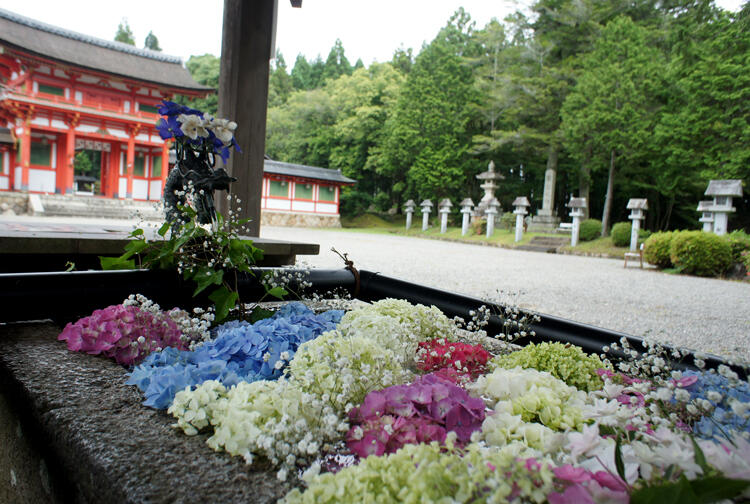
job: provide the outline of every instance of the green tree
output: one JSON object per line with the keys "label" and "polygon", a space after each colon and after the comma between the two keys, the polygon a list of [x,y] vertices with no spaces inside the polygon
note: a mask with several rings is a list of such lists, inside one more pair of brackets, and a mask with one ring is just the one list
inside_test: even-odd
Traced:
{"label": "green tree", "polygon": [[389,137],[385,145],[386,158],[382,171],[398,184],[407,183],[406,192],[409,197],[429,198],[456,197],[467,187],[467,176],[478,171],[478,164],[467,154],[472,131],[472,103],[476,101],[471,70],[461,59],[476,50],[472,37],[473,27],[469,15],[460,8],[434,40],[421,51],[409,73],[400,95],[394,116],[386,125]]}
{"label": "green tree", "polygon": [[[186,63],[186,67],[195,81],[203,85],[218,91],[220,66],[220,58],[210,54],[205,54],[200,56],[191,56]],[[180,97],[177,101],[213,115],[216,114],[218,107],[218,94],[215,92],[203,98],[192,98]]]}
{"label": "green tree", "polygon": [[269,77],[269,86],[268,107],[277,106],[286,102],[289,96],[294,89],[291,77],[287,71],[287,67],[285,61],[281,52],[277,50],[276,56],[272,65]]}
{"label": "green tree", "polygon": [[608,23],[595,43],[592,52],[582,58],[582,69],[575,87],[567,97],[562,108],[563,128],[569,150],[577,156],[590,152],[594,162],[600,167],[608,165],[607,187],[602,219],[602,237],[608,232],[613,201],[616,169],[619,164],[622,172],[644,161],[643,157],[653,137],[653,130],[659,116],[659,93],[663,84],[661,78],[665,69],[663,54],[652,44],[647,29],[638,26],[630,18],[621,16]]}
{"label": "green tree", "polygon": [[404,74],[408,74],[411,69],[414,62],[414,57],[412,48],[404,49],[403,46],[394,52],[391,63],[393,66]]}
{"label": "green tree", "polygon": [[158,38],[154,35],[152,31],[149,31],[149,33],[145,39],[144,44],[144,48],[159,52],[163,51],[159,45]]}
{"label": "green tree", "polygon": [[358,58],[354,65],[353,70],[354,71],[364,68],[365,68],[365,66],[361,58]]}
{"label": "green tree", "polygon": [[352,71],[351,65],[345,55],[343,45],[340,39],[337,39],[334,45],[330,51],[325,63],[321,77],[322,81],[325,81],[331,79],[335,79],[342,75],[351,75]]}
{"label": "green tree", "polygon": [[135,46],[135,41],[133,33],[130,27],[126,18],[123,18],[119,24],[114,39],[116,41]]}

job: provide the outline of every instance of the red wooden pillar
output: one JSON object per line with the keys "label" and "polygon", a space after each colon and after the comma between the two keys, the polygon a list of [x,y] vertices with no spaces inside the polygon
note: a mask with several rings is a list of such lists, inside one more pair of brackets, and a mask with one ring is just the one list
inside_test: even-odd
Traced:
{"label": "red wooden pillar", "polygon": [[127,178],[126,193],[125,197],[131,199],[133,194],[133,175],[135,151],[135,136],[138,129],[132,128],[128,141],[126,159],[126,174]]}
{"label": "red wooden pillar", "polygon": [[119,142],[113,142],[111,150],[109,154],[110,161],[109,165],[108,184],[108,191],[106,196],[114,198],[120,198],[123,196],[119,192],[119,185],[121,165],[120,164],[120,155],[121,151]]}
{"label": "red wooden pillar", "polygon": [[70,122],[66,135],[66,145],[65,158],[66,162],[62,168],[58,170],[61,174],[62,178],[60,186],[62,194],[73,194],[75,151],[75,126],[73,122]]}
{"label": "red wooden pillar", "polygon": [[24,122],[23,129],[21,135],[21,182],[20,187],[21,191],[28,191],[29,187],[29,174],[30,158],[31,136],[30,120],[27,118]]}
{"label": "red wooden pillar", "polygon": [[162,147],[161,164],[161,190],[163,195],[169,168],[169,155],[170,143],[167,141],[165,141]]}

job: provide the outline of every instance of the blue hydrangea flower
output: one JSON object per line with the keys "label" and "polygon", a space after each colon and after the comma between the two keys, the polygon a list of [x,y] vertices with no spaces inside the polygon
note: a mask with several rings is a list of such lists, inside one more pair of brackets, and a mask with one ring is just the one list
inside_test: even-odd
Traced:
{"label": "blue hydrangea flower", "polygon": [[244,321],[231,321],[220,326],[215,331],[215,339],[207,342],[193,351],[182,351],[172,348],[152,353],[130,373],[127,385],[136,385],[145,395],[144,405],[159,409],[165,409],[171,404],[176,393],[188,387],[194,387],[208,380],[216,380],[229,387],[243,381],[270,380],[278,378],[301,344],[335,328],[345,312],[338,310],[333,310],[317,315],[301,303],[289,303],[271,317],[252,324]]}
{"label": "blue hydrangea flower", "polygon": [[[741,416],[734,413],[730,404],[735,400],[745,403],[750,403],[750,387],[747,382],[742,381],[737,384],[733,384],[725,377],[713,372],[683,371],[683,377],[696,376],[698,381],[684,388],[690,393],[691,400],[702,399],[709,401],[715,407],[710,415],[702,417],[693,427],[693,431],[698,437],[720,441],[725,440],[735,432],[750,431],[750,422]],[[721,394],[721,401],[716,401],[708,396],[711,391]]]}

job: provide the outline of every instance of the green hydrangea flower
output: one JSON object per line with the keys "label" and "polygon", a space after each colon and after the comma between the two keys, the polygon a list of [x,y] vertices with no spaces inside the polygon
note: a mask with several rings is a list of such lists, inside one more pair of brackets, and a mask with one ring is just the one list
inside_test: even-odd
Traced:
{"label": "green hydrangea flower", "polygon": [[596,372],[599,368],[610,368],[596,355],[588,355],[579,347],[568,344],[546,342],[539,344],[530,343],[520,350],[493,358],[489,363],[490,369],[499,367],[510,369],[515,367],[530,368],[545,371],[562,380],[569,385],[585,391],[599,390],[603,387],[603,382]]}

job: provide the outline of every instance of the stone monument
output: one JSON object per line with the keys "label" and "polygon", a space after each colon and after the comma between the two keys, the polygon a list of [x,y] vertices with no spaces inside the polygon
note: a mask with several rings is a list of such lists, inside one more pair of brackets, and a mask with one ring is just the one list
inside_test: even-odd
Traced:
{"label": "stone monument", "polygon": [[446,198],[441,200],[438,207],[439,209],[438,211],[441,217],[441,222],[440,233],[444,235],[447,231],[447,224],[448,214],[450,213],[452,205],[450,199]]}
{"label": "stone monument", "polygon": [[718,235],[723,235],[727,233],[729,213],[735,212],[736,208],[732,207],[732,197],[740,197],[743,195],[742,180],[711,180],[705,193],[705,195],[714,197],[711,207],[714,219],[713,226],[713,232]]}
{"label": "stone monument", "polygon": [[641,199],[631,198],[628,202],[627,209],[631,210],[631,214],[629,216],[630,221],[632,219],[630,245],[630,251],[635,252],[637,248],[639,231],[641,227],[641,223],[645,218],[645,211],[648,210],[648,203],[647,199]]}
{"label": "stone monument", "polygon": [[573,218],[573,222],[571,236],[571,247],[575,247],[577,245],[580,231],[580,224],[584,215],[584,210],[587,206],[586,198],[580,198],[572,197],[567,205],[571,210],[569,215]]}
{"label": "stone monument", "polygon": [[409,230],[412,224],[412,219],[414,211],[416,206],[415,202],[410,198],[405,204],[404,209],[406,216],[406,225],[405,223],[406,230]]}
{"label": "stone monument", "polygon": [[460,202],[461,210],[459,211],[463,214],[462,219],[462,236],[465,236],[468,232],[472,211],[474,204],[471,198],[467,198]]}
{"label": "stone monument", "polygon": [[433,206],[433,204],[428,198],[420,204],[422,213],[422,231],[426,231],[429,227],[429,215]]}
{"label": "stone monument", "polygon": [[514,212],[512,212],[516,215],[515,234],[515,242],[521,241],[523,237],[523,222],[525,217],[528,213],[527,208],[531,206],[528,200],[525,196],[519,196],[514,200],[512,204],[515,208]]}
{"label": "stone monument", "polygon": [[556,170],[548,168],[545,173],[545,177],[543,195],[542,208],[538,210],[537,215],[532,218],[530,229],[537,232],[554,232],[560,224],[560,218],[557,217],[554,210],[554,204],[556,180]]}

